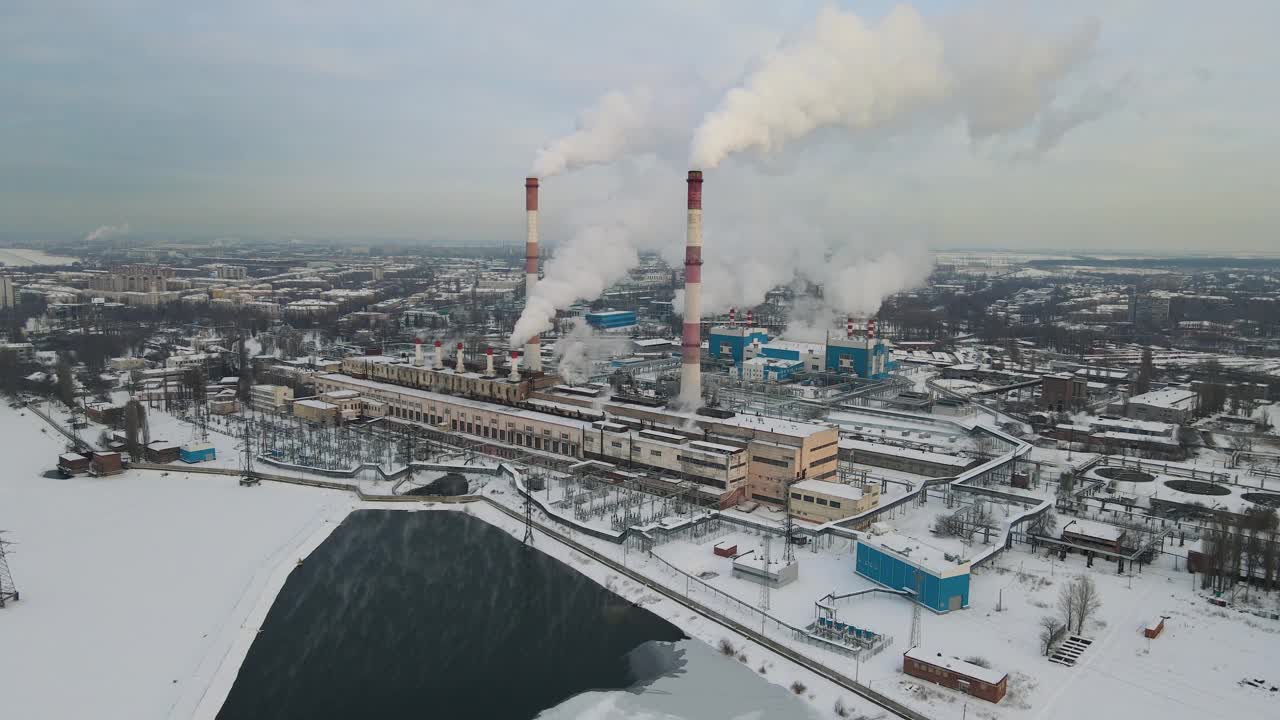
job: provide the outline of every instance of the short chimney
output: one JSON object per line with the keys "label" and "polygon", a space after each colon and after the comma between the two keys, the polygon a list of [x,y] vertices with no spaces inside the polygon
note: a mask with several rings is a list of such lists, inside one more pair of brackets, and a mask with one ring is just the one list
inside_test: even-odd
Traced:
{"label": "short chimney", "polygon": [[442,370],[444,366],[442,342],[440,340],[436,340],[434,344],[435,352],[434,368],[437,370]]}
{"label": "short chimney", "polygon": [[510,353],[510,370],[509,379],[512,381],[517,381],[520,379],[519,370],[519,357],[517,351],[513,350]]}
{"label": "short chimney", "polygon": [[421,338],[415,338],[415,352],[413,364],[415,366],[422,366],[424,362],[422,343]]}
{"label": "short chimney", "polygon": [[492,347],[486,348],[486,369],[485,376],[494,376],[494,360]]}
{"label": "short chimney", "polygon": [[456,348],[456,364],[455,371],[458,373],[465,373],[464,354],[464,345],[462,342],[458,342]]}

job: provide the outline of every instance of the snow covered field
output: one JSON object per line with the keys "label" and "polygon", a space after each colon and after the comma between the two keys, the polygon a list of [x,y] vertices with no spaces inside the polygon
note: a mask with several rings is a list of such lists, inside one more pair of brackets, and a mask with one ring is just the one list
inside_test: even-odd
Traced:
{"label": "snow covered field", "polygon": [[257,625],[244,625],[254,616],[260,621],[290,569],[344,518],[354,504],[347,493],[273,484],[244,489],[231,477],[140,471],[100,479],[43,477],[63,448],[59,438],[31,413],[0,406],[0,430],[8,466],[0,478],[0,526],[16,544],[8,561],[22,599],[0,611],[0,693],[6,715],[31,718],[141,718],[190,717],[225,657],[246,650]]}
{"label": "snow covered field", "polygon": [[69,265],[79,262],[77,258],[62,256],[50,255],[38,250],[26,248],[0,248],[0,265],[13,267],[34,266],[54,266]]}

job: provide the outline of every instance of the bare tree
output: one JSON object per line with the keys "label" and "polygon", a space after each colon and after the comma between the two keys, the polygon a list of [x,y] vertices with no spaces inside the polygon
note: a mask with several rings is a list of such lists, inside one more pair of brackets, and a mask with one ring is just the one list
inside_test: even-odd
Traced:
{"label": "bare tree", "polygon": [[1063,625],[1057,618],[1050,616],[1043,616],[1040,621],[1040,627],[1039,638],[1042,648],[1042,653],[1047,656]]}
{"label": "bare tree", "polygon": [[1061,613],[1064,626],[1071,628],[1075,623],[1077,618],[1076,611],[1076,605],[1074,600],[1073,583],[1068,583],[1059,590],[1058,607]]}
{"label": "bare tree", "polygon": [[1101,601],[1095,583],[1089,575],[1077,575],[1061,592],[1059,603],[1061,608],[1064,604],[1070,609],[1066,613],[1066,626],[1071,627],[1073,623],[1077,634],[1082,632],[1084,623],[1101,607]]}

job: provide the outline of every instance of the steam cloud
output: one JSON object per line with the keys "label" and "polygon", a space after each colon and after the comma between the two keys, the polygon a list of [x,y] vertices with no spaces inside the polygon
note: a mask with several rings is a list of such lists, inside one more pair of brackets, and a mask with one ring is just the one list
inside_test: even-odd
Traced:
{"label": "steam cloud", "polygon": [[630,342],[629,338],[614,336],[610,337],[599,334],[585,321],[575,320],[572,329],[557,340],[555,347],[558,372],[563,379],[571,384],[583,384],[589,380],[594,362],[623,353]]}
{"label": "steam cloud", "polygon": [[597,298],[610,286],[622,279],[628,271],[639,263],[639,255],[622,225],[593,224],[582,228],[566,243],[559,247],[554,257],[545,264],[545,274],[526,301],[525,308],[515,326],[510,341],[513,348],[522,345],[532,337],[551,328],[557,311],[579,300]]}
{"label": "steam cloud", "polygon": [[118,226],[104,225],[98,227],[86,235],[84,239],[85,242],[91,242],[105,240],[114,237],[130,233],[130,227],[127,223]]}
{"label": "steam cloud", "polygon": [[629,154],[653,149],[666,143],[687,141],[689,127],[695,119],[689,103],[690,90],[667,86],[661,94],[646,86],[641,86],[628,91],[609,91],[578,117],[576,131],[538,150],[532,169],[532,175],[544,178],[588,166],[611,163]]}
{"label": "steam cloud", "polygon": [[1101,27],[1095,19],[1082,23],[1064,37],[1046,40],[976,18],[951,23],[947,28],[930,27],[911,6],[898,6],[874,26],[853,14],[830,6],[822,9],[811,32],[775,52],[739,86],[728,91],[717,109],[708,114],[694,134],[691,151],[692,167],[714,168],[730,155],[748,150],[770,153],[821,128],[842,127],[851,131],[900,130],[927,119],[944,122],[958,115],[965,121],[970,137],[976,140],[1032,126],[1052,102],[1059,82],[1093,51]]}

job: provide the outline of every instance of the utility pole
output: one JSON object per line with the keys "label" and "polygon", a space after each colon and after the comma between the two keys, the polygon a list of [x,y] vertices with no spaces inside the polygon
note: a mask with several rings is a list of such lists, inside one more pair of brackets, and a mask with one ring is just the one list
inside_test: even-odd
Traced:
{"label": "utility pole", "polygon": [[770,604],[770,586],[769,582],[771,539],[771,535],[766,531],[764,536],[763,555],[762,559],[763,567],[759,605],[762,612],[769,610]]}

